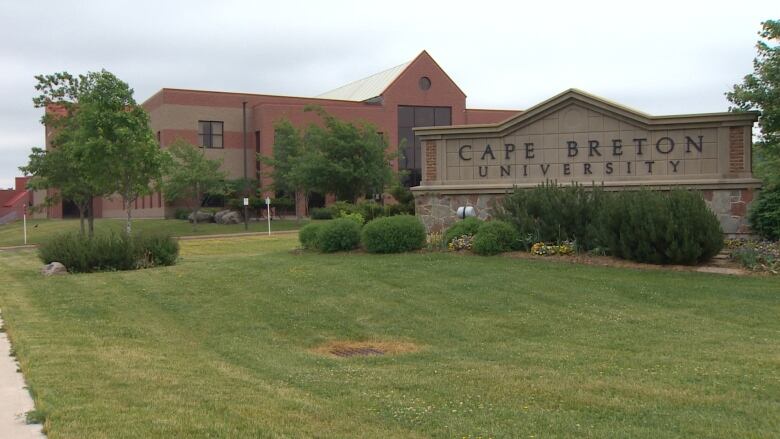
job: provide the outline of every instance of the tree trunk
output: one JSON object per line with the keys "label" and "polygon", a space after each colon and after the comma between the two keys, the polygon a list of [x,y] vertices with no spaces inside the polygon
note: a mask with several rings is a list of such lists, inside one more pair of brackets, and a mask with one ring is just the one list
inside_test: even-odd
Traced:
{"label": "tree trunk", "polygon": [[79,211],[80,231],[80,235],[82,238],[85,234],[85,223],[84,206],[80,205],[79,206]]}
{"label": "tree trunk", "polygon": [[296,222],[300,223],[302,217],[302,213],[300,211],[300,205],[299,201],[301,200],[303,193],[302,195],[301,191],[296,190],[295,193],[295,204]]}
{"label": "tree trunk", "polygon": [[90,239],[94,237],[94,218],[93,201],[91,197],[87,203],[88,221],[88,235]]}
{"label": "tree trunk", "polygon": [[132,232],[131,227],[131,219],[132,205],[132,201],[126,201],[125,204],[127,215],[125,230],[126,236],[130,237]]}

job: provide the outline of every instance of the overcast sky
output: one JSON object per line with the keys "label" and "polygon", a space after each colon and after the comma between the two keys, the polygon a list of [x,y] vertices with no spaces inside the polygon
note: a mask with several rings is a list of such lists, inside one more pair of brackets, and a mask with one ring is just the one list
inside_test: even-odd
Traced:
{"label": "overcast sky", "polygon": [[776,1],[644,1],[501,2],[409,1],[350,1],[274,2],[202,1],[70,1],[0,0],[0,188],[9,187],[32,146],[43,146],[42,111],[32,107],[34,75],[66,70],[74,74],[106,68],[131,85],[140,103],[162,87],[169,87],[311,96],[410,60],[425,48],[467,94],[467,107],[523,109],[573,86],[652,114],[727,111],[728,103],[722,94],[751,70],[761,20],[780,18]]}

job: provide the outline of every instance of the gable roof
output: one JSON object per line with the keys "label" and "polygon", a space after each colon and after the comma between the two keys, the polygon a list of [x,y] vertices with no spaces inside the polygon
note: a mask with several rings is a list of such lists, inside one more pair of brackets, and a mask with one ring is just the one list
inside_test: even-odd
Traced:
{"label": "gable roof", "polygon": [[709,123],[734,122],[740,124],[751,124],[758,119],[760,113],[756,111],[710,113],[654,116],[588,93],[577,89],[572,88],[529,108],[516,116],[499,123],[489,124],[414,128],[414,133],[419,136],[448,135],[497,135],[502,136],[523,126],[528,125],[574,103],[587,107],[618,119],[626,121],[645,128],[654,127],[663,127],[685,123]]}
{"label": "gable roof", "polygon": [[380,96],[411,63],[413,61],[409,61],[399,65],[329,91],[316,96],[316,98],[345,100],[356,101],[365,101]]}

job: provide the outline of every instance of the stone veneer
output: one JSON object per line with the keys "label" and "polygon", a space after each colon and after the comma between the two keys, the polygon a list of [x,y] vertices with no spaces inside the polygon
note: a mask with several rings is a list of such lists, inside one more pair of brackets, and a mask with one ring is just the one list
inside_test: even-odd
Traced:
{"label": "stone veneer", "polygon": [[[457,221],[456,211],[459,206],[474,206],[479,218],[484,219],[490,219],[494,213],[495,203],[505,196],[501,194],[488,193],[478,194],[447,194],[429,192],[416,194],[415,199],[416,215],[421,219],[429,233],[441,232]],[[749,235],[750,231],[746,215],[750,205],[755,195],[755,189],[714,189],[701,191],[706,203],[716,215],[725,234],[730,237],[735,237]]]}

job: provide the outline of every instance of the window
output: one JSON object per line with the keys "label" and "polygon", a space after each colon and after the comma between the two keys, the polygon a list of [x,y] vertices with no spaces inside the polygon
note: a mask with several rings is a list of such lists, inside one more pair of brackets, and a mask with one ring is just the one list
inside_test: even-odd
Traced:
{"label": "window", "polygon": [[419,88],[424,91],[430,90],[431,86],[431,81],[428,77],[424,76],[419,79]]}
{"label": "window", "polygon": [[207,148],[223,148],[223,121],[199,121],[198,126],[199,142],[200,146]]}
{"label": "window", "polygon": [[399,158],[399,169],[407,171],[407,176],[403,183],[408,187],[416,186],[420,184],[422,172],[421,140],[412,132],[414,127],[451,125],[451,107],[398,106],[398,136],[400,157]]}

